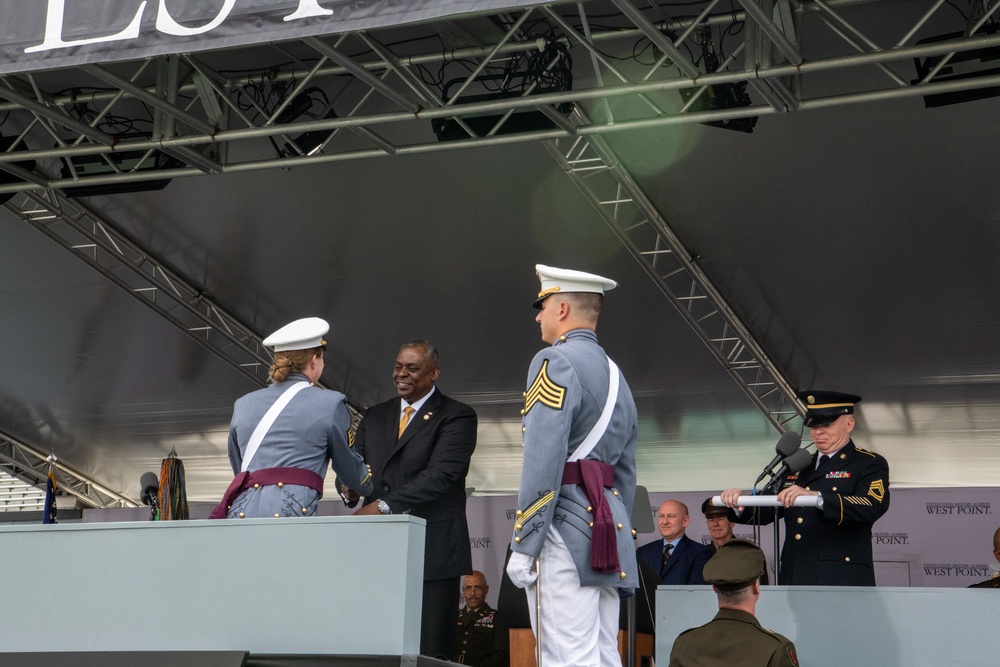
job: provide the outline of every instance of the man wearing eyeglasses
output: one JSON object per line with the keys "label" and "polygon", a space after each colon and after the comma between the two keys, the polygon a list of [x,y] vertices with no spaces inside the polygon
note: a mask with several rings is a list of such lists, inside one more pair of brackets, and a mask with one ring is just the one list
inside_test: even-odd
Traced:
{"label": "man wearing eyeglasses", "polygon": [[498,613],[485,602],[489,588],[484,574],[478,570],[464,577],[462,591],[466,606],[459,611],[455,647],[451,661],[476,667],[509,667],[509,634]]}

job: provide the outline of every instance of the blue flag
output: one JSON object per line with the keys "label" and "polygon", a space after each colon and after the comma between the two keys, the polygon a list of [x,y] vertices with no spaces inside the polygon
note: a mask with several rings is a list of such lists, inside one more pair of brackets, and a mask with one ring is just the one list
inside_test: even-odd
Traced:
{"label": "blue flag", "polygon": [[50,466],[47,476],[45,497],[43,515],[43,524],[53,524],[57,523],[57,508],[55,495],[57,487],[55,476],[52,467]]}

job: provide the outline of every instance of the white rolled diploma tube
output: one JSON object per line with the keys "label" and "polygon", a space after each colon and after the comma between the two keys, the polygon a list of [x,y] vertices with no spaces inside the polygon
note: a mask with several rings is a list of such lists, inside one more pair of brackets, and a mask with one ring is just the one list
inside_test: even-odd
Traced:
{"label": "white rolled diploma tube", "polygon": [[[735,506],[746,507],[781,507],[782,503],[778,500],[777,496],[744,496],[740,495]],[[798,507],[817,507],[820,496],[810,496],[800,496],[794,500],[793,506]],[[720,496],[713,496],[712,501],[713,506],[721,507],[725,506]]]}

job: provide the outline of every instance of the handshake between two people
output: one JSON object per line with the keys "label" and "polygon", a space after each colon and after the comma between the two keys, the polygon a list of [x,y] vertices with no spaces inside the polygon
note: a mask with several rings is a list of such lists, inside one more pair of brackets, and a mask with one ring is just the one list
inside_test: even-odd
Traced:
{"label": "handshake between two people", "polygon": [[[352,508],[356,506],[361,499],[360,494],[346,485],[340,484],[340,494],[346,506]],[[382,514],[379,509],[377,503],[373,502],[363,506],[354,512],[354,516],[377,515]]]}

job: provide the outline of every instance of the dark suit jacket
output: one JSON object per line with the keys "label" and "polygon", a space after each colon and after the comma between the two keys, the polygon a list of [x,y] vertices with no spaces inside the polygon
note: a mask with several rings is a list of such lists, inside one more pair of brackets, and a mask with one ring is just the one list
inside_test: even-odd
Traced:
{"label": "dark suit jacket", "polygon": [[365,505],[383,498],[395,514],[406,512],[427,520],[424,579],[433,580],[461,576],[472,571],[470,542],[466,514],[466,479],[477,436],[477,415],[471,407],[447,397],[437,389],[413,417],[397,444],[400,402],[398,397],[369,408],[357,429],[354,447],[371,467],[374,490]]}
{"label": "dark suit jacket", "polygon": [[641,547],[637,550],[637,557],[644,562],[655,572],[660,573],[660,583],[666,585],[706,584],[702,574],[704,566],[712,555],[711,548],[689,538],[685,535],[680,540],[671,553],[670,559],[665,571],[662,567],[662,552],[663,542],[662,538]]}

